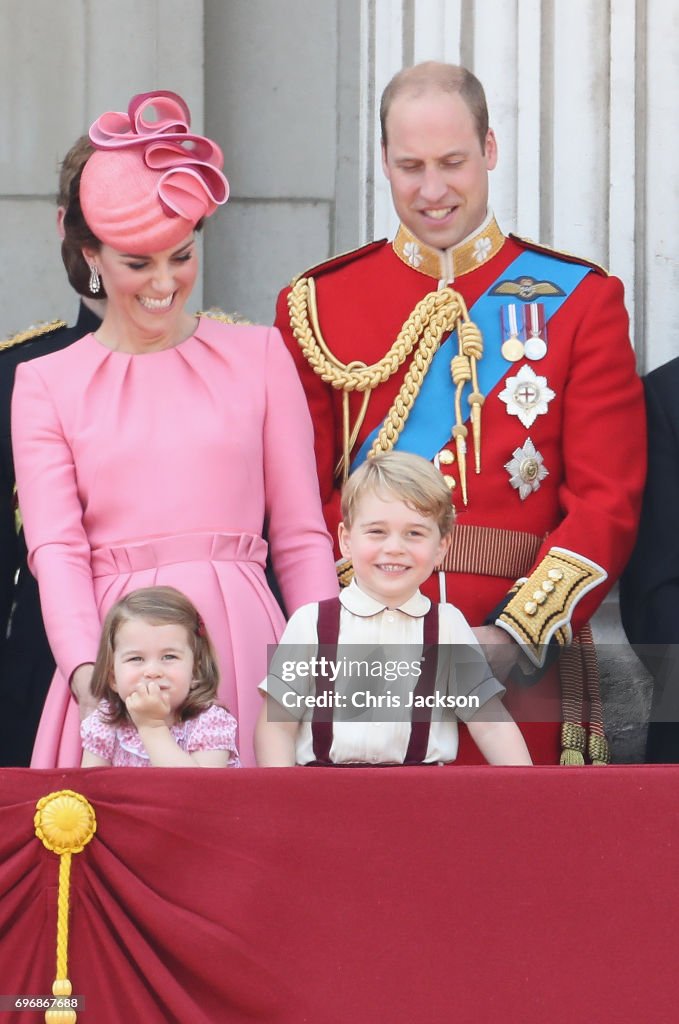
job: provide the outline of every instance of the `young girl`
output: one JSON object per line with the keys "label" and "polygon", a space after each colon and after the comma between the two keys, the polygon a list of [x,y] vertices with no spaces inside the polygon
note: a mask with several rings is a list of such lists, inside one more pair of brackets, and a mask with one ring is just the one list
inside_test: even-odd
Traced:
{"label": "young girl", "polygon": [[83,748],[82,766],[165,767],[240,767],[235,741],[236,721],[224,708],[215,704],[219,678],[214,651],[202,620],[192,603],[174,587],[156,586],[133,591],[113,605],[105,620],[91,684],[98,706],[80,725]]}

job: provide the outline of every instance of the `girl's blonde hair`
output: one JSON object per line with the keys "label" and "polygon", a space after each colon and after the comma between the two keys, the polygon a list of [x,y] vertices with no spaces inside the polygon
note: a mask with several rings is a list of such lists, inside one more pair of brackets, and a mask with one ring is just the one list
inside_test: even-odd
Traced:
{"label": "girl's blonde hair", "polygon": [[119,724],[129,719],[125,703],[110,686],[114,676],[114,657],[116,636],[121,626],[127,621],[142,619],[153,625],[179,624],[185,628],[194,659],[194,682],[185,702],[177,712],[180,722],[195,717],[214,703],[219,683],[219,674],[215,652],[199,613],[189,599],[177,589],[167,586],[155,586],[135,590],[118,601],[110,610],[105,619],[91,683],[92,693],[98,701],[107,700],[111,710],[105,717],[112,724]]}
{"label": "girl's blonde hair", "polygon": [[342,520],[346,528],[351,527],[359,501],[367,493],[393,496],[418,512],[435,520],[443,538],[452,532],[455,514],[449,490],[441,474],[431,463],[421,456],[404,452],[392,451],[369,458],[349,477],[342,490],[341,499]]}

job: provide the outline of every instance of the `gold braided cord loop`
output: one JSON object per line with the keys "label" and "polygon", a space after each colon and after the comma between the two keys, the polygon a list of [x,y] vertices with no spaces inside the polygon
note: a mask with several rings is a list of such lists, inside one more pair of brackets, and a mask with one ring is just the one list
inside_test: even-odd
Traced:
{"label": "gold braided cord loop", "polygon": [[369,458],[380,452],[385,452],[394,448],[420,390],[424,379],[444,334],[449,331],[444,322],[439,321],[432,330],[427,325],[414,355],[401,387],[368,454]]}
{"label": "gold braided cord loop", "polygon": [[[310,278],[301,278],[293,287],[288,296],[291,329],[305,357],[316,374],[336,389],[362,392],[388,380],[400,367],[423,335],[425,329],[438,314],[439,323],[451,323],[447,330],[452,330],[459,315],[459,296],[449,288],[428,293],[417,305],[405,323],[388,352],[377,362],[370,366],[357,360],[345,365],[333,355],[323,337],[317,317],[314,280]],[[452,305],[452,316],[444,311]],[[310,317],[314,323],[312,328]]]}
{"label": "gold braided cord loop", "polygon": [[[68,790],[62,790],[48,795],[38,801],[34,818],[35,833],[47,849],[60,856],[57,929],[56,977],[52,987],[53,995],[57,997],[69,997],[72,991],[71,983],[67,976],[68,970],[68,939],[70,896],[70,878],[72,855],[81,852],[92,839],[96,831],[96,819],[93,807],[81,794]],[[46,1024],[75,1024],[78,1015],[71,1009],[48,1009],[45,1014]]]}
{"label": "gold braided cord loop", "polygon": [[[456,387],[454,436],[456,440],[465,500],[466,492],[464,465],[466,431],[461,406],[462,389],[470,381],[474,390],[471,398],[472,418],[477,472],[480,472],[480,409],[484,399],[479,392],[476,363],[483,353],[481,332],[470,320],[463,297],[451,288],[443,288],[430,292],[416,305],[387,353],[376,363],[369,365],[357,360],[344,364],[334,356],[323,337],[318,317],[314,280],[302,277],[294,284],[287,296],[291,328],[305,358],[315,373],[334,388],[343,391],[343,452],[336,471],[347,478],[349,458],[367,411],[370,394],[378,385],[387,381],[412,353],[412,360],[401,387],[369,452],[369,457],[394,447],[417,397],[427,372],[444,336],[457,329],[459,352],[453,359],[452,370]],[[364,400],[353,427],[349,421],[348,394],[353,391],[364,392]]]}
{"label": "gold braided cord loop", "polygon": [[[464,355],[471,359],[480,360],[483,355],[483,342],[480,330],[472,321],[467,319],[463,321],[460,327],[460,336],[461,348]],[[466,306],[463,311],[468,317]]]}

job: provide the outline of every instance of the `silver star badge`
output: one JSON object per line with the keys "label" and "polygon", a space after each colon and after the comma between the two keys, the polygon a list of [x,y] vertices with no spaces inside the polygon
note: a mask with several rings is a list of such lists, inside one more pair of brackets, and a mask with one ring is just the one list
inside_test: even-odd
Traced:
{"label": "silver star badge", "polygon": [[505,464],[505,469],[509,473],[511,486],[519,491],[520,499],[524,500],[533,492],[539,489],[541,481],[548,475],[548,471],[543,464],[543,457],[535,448],[529,437],[523,446],[514,450],[512,459]]}
{"label": "silver star badge", "polygon": [[508,415],[517,415],[524,427],[531,428],[538,415],[548,412],[548,403],[555,397],[555,393],[547,384],[546,377],[537,375],[531,367],[524,364],[516,375],[506,379],[504,390],[497,395],[507,406]]}

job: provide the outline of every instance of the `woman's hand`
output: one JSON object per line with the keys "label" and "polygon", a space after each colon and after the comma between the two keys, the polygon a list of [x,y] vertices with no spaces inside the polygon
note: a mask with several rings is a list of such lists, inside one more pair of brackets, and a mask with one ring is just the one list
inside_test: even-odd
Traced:
{"label": "woman's hand", "polygon": [[94,664],[88,663],[79,666],[74,672],[71,678],[70,685],[71,691],[78,705],[81,721],[90,715],[96,708],[98,703],[91,690],[91,681],[93,673]]}

